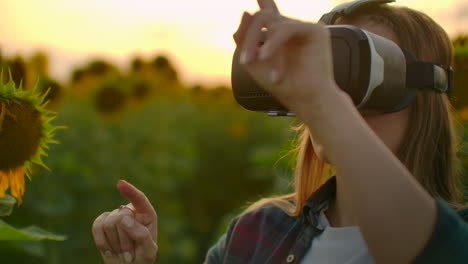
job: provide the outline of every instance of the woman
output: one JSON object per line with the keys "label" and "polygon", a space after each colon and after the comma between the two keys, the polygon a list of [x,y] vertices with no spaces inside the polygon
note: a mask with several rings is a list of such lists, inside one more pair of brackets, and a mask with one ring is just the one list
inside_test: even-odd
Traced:
{"label": "woman", "polygon": [[[253,15],[245,13],[234,39],[242,51],[241,62],[251,75],[266,89],[272,93],[303,122],[296,169],[295,192],[291,195],[261,200],[233,220],[227,232],[208,252],[205,263],[460,263],[468,263],[468,225],[463,219],[468,216],[468,210],[462,210],[456,155],[457,140],[450,115],[450,106],[446,94],[429,91],[419,91],[416,100],[408,107],[396,113],[376,114],[358,111],[348,95],[339,89],[334,81],[329,32],[323,25],[303,22],[281,16],[273,0],[258,0],[261,9]],[[138,263],[154,263],[157,251],[156,213],[145,195],[128,183],[122,181],[116,186],[132,204],[100,215],[93,225],[93,236],[106,264],[124,261]],[[361,8],[337,19],[336,24],[351,24],[389,39],[413,53],[417,59],[437,63],[449,68],[452,57],[450,42],[445,32],[425,14],[409,9],[382,4]],[[268,29],[267,38],[263,46],[257,46],[263,27]],[[330,164],[336,175],[328,180],[326,176]]]}

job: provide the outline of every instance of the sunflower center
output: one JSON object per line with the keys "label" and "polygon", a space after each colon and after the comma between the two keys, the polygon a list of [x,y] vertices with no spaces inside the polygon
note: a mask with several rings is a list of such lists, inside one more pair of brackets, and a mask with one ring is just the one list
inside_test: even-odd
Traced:
{"label": "sunflower center", "polygon": [[40,143],[41,131],[40,113],[30,104],[23,101],[16,102],[10,101],[0,101],[0,170],[4,170],[13,169],[24,164],[24,162],[30,159],[36,152]]}

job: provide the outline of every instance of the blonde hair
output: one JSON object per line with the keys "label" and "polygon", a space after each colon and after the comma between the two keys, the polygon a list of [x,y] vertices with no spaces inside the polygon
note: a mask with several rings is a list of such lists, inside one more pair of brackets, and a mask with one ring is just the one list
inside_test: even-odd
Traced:
{"label": "blonde hair", "polygon": [[[411,106],[409,126],[404,137],[402,146],[396,155],[415,177],[431,196],[440,198],[448,202],[453,208],[462,208],[461,175],[461,166],[457,153],[460,141],[455,125],[459,125],[453,108],[446,94],[427,90],[420,90]],[[408,50],[419,60],[434,62],[446,67],[451,66],[453,57],[452,45],[445,31],[429,17],[422,13],[408,8],[385,5],[362,8],[342,19],[352,24],[359,19],[387,26],[394,32],[399,40],[400,47]],[[296,216],[300,215],[304,203],[328,178],[332,167],[319,159],[314,150],[310,138],[310,134],[306,126],[303,124],[294,129],[299,130],[295,151],[297,155],[294,181],[295,191],[291,194],[270,198],[262,199],[249,207],[245,212],[251,211],[268,204],[275,205],[291,216]]]}

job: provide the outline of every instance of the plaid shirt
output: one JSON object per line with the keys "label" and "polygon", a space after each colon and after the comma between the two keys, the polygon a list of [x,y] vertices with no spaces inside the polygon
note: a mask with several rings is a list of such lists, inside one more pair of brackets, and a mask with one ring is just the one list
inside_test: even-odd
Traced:
{"label": "plaid shirt", "polygon": [[[336,180],[334,176],[321,187],[308,199],[303,208],[300,217],[291,217],[278,208],[272,205],[267,205],[259,209],[237,217],[232,221],[227,231],[208,252],[204,264],[211,264],[262,264],[299,263],[310,248],[313,239],[324,231],[318,222],[318,215],[330,199],[335,196],[336,188]],[[412,263],[416,264],[423,263],[449,263],[453,264],[468,263],[468,209],[457,212],[451,208],[443,201],[436,199],[438,214],[437,222],[430,240],[424,249]]]}

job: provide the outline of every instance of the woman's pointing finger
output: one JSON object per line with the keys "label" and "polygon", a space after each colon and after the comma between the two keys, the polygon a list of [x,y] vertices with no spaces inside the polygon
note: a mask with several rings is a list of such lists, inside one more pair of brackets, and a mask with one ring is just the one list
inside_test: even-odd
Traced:
{"label": "woman's pointing finger", "polygon": [[144,193],[131,184],[121,179],[117,184],[117,188],[122,195],[128,199],[135,209],[137,213],[145,214],[151,216],[155,216],[156,214],[154,209],[152,205]]}
{"label": "woman's pointing finger", "polygon": [[261,10],[262,9],[270,9],[275,10],[278,14],[279,12],[279,10],[276,4],[273,0],[257,0],[258,4]]}

